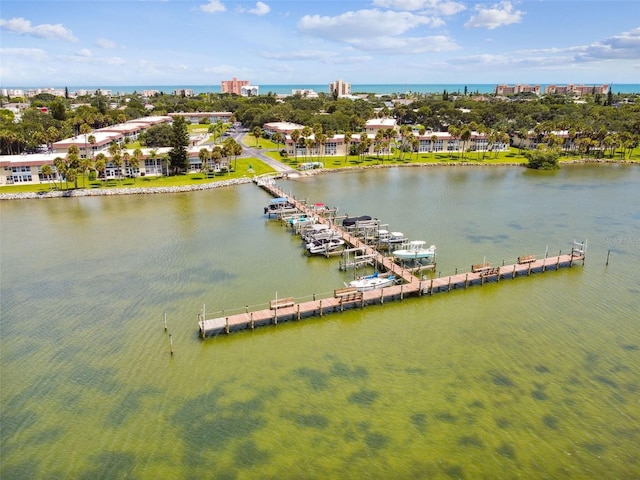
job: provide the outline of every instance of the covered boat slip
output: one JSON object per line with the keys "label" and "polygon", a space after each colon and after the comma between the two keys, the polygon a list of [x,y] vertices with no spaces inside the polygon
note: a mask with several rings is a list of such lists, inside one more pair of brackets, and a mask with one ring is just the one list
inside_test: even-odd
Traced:
{"label": "covered boat slip", "polygon": [[[577,261],[584,263],[586,245],[574,242],[574,246],[569,254],[560,253],[552,258],[545,253],[544,258],[537,261],[533,255],[521,255],[516,263],[494,267],[483,261],[479,269],[475,264],[469,271],[439,278],[426,279],[417,277],[412,273],[414,269],[404,268],[355,236],[336,225],[333,220],[318,215],[318,225],[326,225],[316,230],[329,230],[339,233],[341,239],[353,247],[346,251],[358,253],[357,257],[365,258],[378,268],[384,271],[384,276],[393,277],[393,284],[367,289],[351,285],[334,290],[332,295],[326,295],[321,298],[315,295],[298,300],[292,297],[270,300],[266,308],[250,311],[247,306],[240,313],[229,311],[214,312],[212,318],[207,318],[204,308],[198,316],[199,333],[203,338],[220,333],[250,328],[261,325],[276,324],[280,321],[297,320],[306,317],[342,311],[346,308],[363,307],[393,300],[402,300],[406,296],[423,296],[458,288],[465,288],[475,285],[483,285],[488,281],[498,282],[502,279],[559,269],[563,267],[571,267]],[[272,182],[256,183],[276,197],[285,199],[300,212],[312,215],[313,211],[303,202],[290,198]]]}

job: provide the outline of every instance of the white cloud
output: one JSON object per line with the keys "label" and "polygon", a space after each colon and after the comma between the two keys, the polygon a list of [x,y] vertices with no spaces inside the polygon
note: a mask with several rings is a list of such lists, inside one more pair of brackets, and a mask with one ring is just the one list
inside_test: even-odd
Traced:
{"label": "white cloud", "polygon": [[536,49],[524,50],[517,52],[523,55],[540,56],[547,56],[547,57],[563,55],[563,59],[569,55],[570,61],[575,61],[584,62],[620,59],[624,60],[628,59],[633,60],[640,58],[640,27],[628,32],[626,32],[586,45],[571,46],[562,48],[557,47],[542,49]]}
{"label": "white cloud", "polygon": [[224,65],[218,65],[209,67],[205,67],[203,70],[207,73],[218,75],[233,76],[237,77],[242,74],[243,69],[232,65],[222,64]]}
{"label": "white cloud", "polygon": [[382,11],[378,9],[352,11],[333,17],[314,15],[306,15],[298,23],[298,29],[303,33],[324,39],[344,43],[365,52],[377,52],[385,54],[415,54],[429,52],[454,50],[458,48],[454,41],[445,36],[404,36],[408,31],[423,26],[432,27],[441,25],[442,21],[437,18],[405,12]]}
{"label": "white cloud", "polygon": [[20,17],[9,20],[0,19],[0,29],[21,35],[28,35],[40,38],[66,40],[66,41],[77,42],[78,40],[69,29],[65,28],[62,24],[48,24],[32,25],[30,21]]}
{"label": "white cloud", "polygon": [[391,37],[402,34],[411,29],[424,25],[431,26],[440,26],[440,20],[407,12],[382,11],[377,9],[350,11],[334,17],[315,15],[306,15],[300,19],[297,25],[300,32],[330,40],[346,42],[352,44],[360,44],[372,39],[382,37]]}
{"label": "white cloud", "polygon": [[423,11],[438,15],[450,16],[465,10],[467,8],[461,3],[453,1],[431,0],[374,0],[373,2],[374,6],[405,11]]}
{"label": "white cloud", "polygon": [[116,43],[108,39],[104,38],[97,38],[95,42],[97,46],[98,46],[105,49],[111,49],[116,47]]}
{"label": "white cloud", "polygon": [[425,37],[380,37],[373,39],[364,39],[357,42],[352,42],[352,44],[362,50],[367,51],[398,55],[407,55],[424,53],[429,52],[438,52],[455,50],[459,48],[454,41],[445,36],[429,36]]}
{"label": "white cloud", "polygon": [[640,56],[640,27],[628,32],[623,32],[622,34],[610,37],[600,42],[596,42],[587,46],[581,48],[582,52],[580,56],[582,60],[623,59],[628,59],[637,60]]}
{"label": "white cloud", "polygon": [[37,48],[0,48],[0,55],[4,57],[7,56],[23,57],[34,60],[43,60],[47,58],[47,54],[44,50]]}
{"label": "white cloud", "polygon": [[323,64],[341,64],[352,65],[365,63],[371,61],[373,57],[365,55],[351,55],[343,53],[337,55],[335,51],[305,50],[298,51],[282,52],[264,52],[260,55],[264,58],[271,60],[277,60],[293,62],[296,61],[306,61],[315,62]]}
{"label": "white cloud", "polygon": [[200,5],[199,9],[207,13],[216,13],[223,12],[227,9],[220,0],[211,0],[206,4]]}
{"label": "white cloud", "polygon": [[89,49],[85,48],[84,48],[75,53],[78,56],[87,58],[92,57],[92,53]]}
{"label": "white cloud", "polygon": [[256,15],[261,16],[268,14],[270,11],[270,7],[266,4],[264,2],[258,1],[253,9],[248,9],[240,7],[236,10],[240,13],[247,13]]}
{"label": "white cloud", "polygon": [[508,1],[503,1],[488,8],[481,5],[476,5],[475,9],[477,13],[470,18],[468,22],[463,25],[468,28],[486,28],[491,30],[502,26],[521,22],[524,12],[513,9],[512,4]]}

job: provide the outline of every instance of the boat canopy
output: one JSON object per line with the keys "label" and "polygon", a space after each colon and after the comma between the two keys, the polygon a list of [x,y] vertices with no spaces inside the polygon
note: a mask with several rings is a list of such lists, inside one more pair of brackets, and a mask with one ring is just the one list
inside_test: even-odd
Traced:
{"label": "boat canopy", "polygon": [[278,197],[270,200],[270,204],[275,205],[285,203],[289,202],[288,201],[288,199],[284,197]]}
{"label": "boat canopy", "polygon": [[353,226],[358,222],[360,222],[372,220],[372,216],[363,215],[365,216],[352,217],[348,217],[343,220],[342,225],[345,226]]}

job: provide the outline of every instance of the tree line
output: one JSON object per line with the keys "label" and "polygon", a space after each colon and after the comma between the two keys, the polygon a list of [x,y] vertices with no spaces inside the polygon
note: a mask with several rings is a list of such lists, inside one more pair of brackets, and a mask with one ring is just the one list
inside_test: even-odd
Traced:
{"label": "tree line", "polygon": [[[554,95],[536,96],[517,96],[504,100],[493,95],[423,94],[377,96],[370,94],[365,98],[355,100],[338,98],[320,93],[317,98],[307,98],[299,94],[281,98],[273,94],[245,97],[227,94],[202,94],[192,97],[158,94],[146,99],[137,93],[108,98],[99,92],[95,95],[70,99],[41,94],[29,99],[31,105],[23,111],[19,122],[15,122],[12,111],[0,108],[0,137],[2,154],[16,154],[37,149],[41,145],[50,145],[56,141],[76,135],[88,133],[95,129],[148,115],[163,115],[174,112],[224,111],[233,113],[236,120],[252,130],[269,122],[284,121],[310,126],[328,136],[337,133],[358,135],[363,131],[366,120],[377,117],[394,117],[400,125],[419,125],[427,131],[450,131],[463,133],[469,130],[492,132],[496,135],[524,135],[533,130],[549,137],[553,132],[563,130],[574,132],[585,154],[596,150],[593,140],[603,146],[606,137],[611,137],[610,148],[615,149],[615,145],[637,145],[640,134],[640,104],[626,103],[623,95],[610,95],[604,100],[597,95],[584,96],[578,104],[572,97]],[[632,102],[640,97],[631,95]],[[48,109],[47,114],[40,109],[44,107]]]}

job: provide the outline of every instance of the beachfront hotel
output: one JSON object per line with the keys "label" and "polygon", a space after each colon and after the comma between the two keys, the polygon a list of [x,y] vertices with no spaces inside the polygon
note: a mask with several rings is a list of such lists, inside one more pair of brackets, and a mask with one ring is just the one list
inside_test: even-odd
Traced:
{"label": "beachfront hotel", "polygon": [[329,90],[330,94],[338,98],[343,97],[347,97],[351,96],[351,84],[347,83],[340,79],[336,81],[329,84]]}
{"label": "beachfront hotel", "polygon": [[[587,86],[574,84],[558,85],[547,85],[544,89],[544,94],[553,94],[566,95],[570,94],[578,96],[593,94],[608,94],[609,88],[608,84]],[[538,95],[542,94],[541,85],[514,84],[516,85],[498,84],[495,90],[496,95],[511,95],[523,93],[532,93]]]}
{"label": "beachfront hotel", "polygon": [[221,93],[226,93],[240,95],[242,94],[242,87],[249,86],[250,82],[247,80],[239,80],[235,77],[231,80],[221,80]]}

